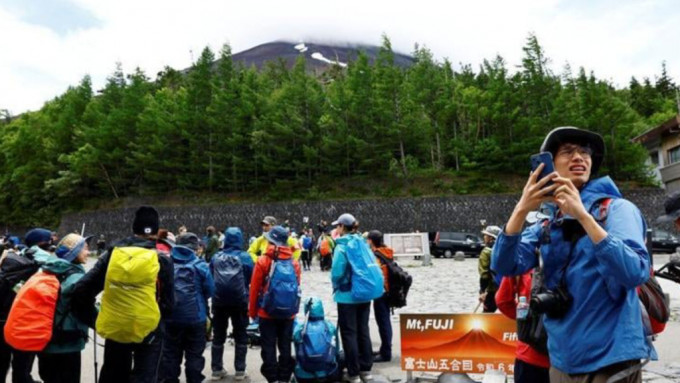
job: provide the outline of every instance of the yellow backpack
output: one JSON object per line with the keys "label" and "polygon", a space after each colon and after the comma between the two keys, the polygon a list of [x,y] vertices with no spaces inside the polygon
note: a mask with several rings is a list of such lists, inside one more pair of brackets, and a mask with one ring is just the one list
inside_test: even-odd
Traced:
{"label": "yellow backpack", "polygon": [[96,330],[102,337],[121,343],[140,343],[158,326],[160,319],[160,312],[157,300],[157,280],[160,267],[157,252],[153,249],[149,249],[138,247],[117,247],[113,249],[106,274],[101,309],[96,322]]}

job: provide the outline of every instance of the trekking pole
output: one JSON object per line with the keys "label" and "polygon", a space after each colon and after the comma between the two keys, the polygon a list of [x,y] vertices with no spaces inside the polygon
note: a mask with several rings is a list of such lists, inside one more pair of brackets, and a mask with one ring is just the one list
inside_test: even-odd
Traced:
{"label": "trekking pole", "polygon": [[477,305],[473,312],[473,314],[476,313],[482,304],[482,301],[480,301]]}
{"label": "trekking pole", "polygon": [[95,383],[98,383],[98,372],[97,353],[97,346],[98,348],[97,339],[97,333],[95,329],[93,329],[94,337],[93,336],[94,356],[94,379]]}

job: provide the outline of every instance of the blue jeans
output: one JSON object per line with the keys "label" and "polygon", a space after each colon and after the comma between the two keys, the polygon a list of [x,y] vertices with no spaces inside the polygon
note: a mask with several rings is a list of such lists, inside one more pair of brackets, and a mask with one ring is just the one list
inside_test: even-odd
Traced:
{"label": "blue jeans", "polygon": [[392,326],[390,319],[390,309],[387,295],[373,301],[373,305],[376,322],[378,326],[381,343],[379,353],[383,360],[391,360],[392,354],[391,350],[393,333]]}
{"label": "blue jeans", "polygon": [[350,377],[358,376],[360,372],[366,372],[371,371],[372,365],[372,347],[369,328],[370,302],[358,304],[346,304],[338,303],[338,324],[345,356],[347,371]]}
{"label": "blue jeans", "polygon": [[188,383],[202,383],[205,377],[202,373],[205,363],[205,359],[203,356],[206,344],[206,322],[195,324],[189,324],[185,325],[168,323],[166,327],[165,347],[163,351],[162,361],[161,382],[174,383],[178,383],[181,371],[181,365],[183,357],[186,359],[185,366],[185,374]]}
{"label": "blue jeans", "polygon": [[247,308],[243,308],[235,306],[220,306],[214,304],[212,308],[213,320],[213,341],[211,351],[211,367],[212,371],[221,371],[223,368],[223,362],[224,346],[227,338],[227,334],[230,320],[232,325],[235,344],[235,352],[234,365],[235,371],[245,371],[248,339],[246,331],[248,324]]}

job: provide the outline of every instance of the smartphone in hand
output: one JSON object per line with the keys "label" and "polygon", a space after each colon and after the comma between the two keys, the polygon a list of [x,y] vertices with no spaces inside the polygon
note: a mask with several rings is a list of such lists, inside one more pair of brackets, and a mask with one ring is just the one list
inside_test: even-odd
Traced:
{"label": "smartphone in hand", "polygon": [[[544,166],[541,172],[537,177],[537,181],[550,174],[554,172],[554,168],[553,157],[550,152],[543,152],[532,155],[530,158],[531,168],[532,172],[536,170],[542,162]],[[550,181],[544,186],[546,187],[552,185],[554,182]],[[547,194],[552,196],[552,193]]]}

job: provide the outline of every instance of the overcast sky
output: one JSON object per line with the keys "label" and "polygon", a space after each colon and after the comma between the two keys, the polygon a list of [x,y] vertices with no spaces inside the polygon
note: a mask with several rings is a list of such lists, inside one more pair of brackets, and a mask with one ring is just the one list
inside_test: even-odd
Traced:
{"label": "overcast sky", "polygon": [[395,50],[408,53],[416,42],[431,49],[437,59],[449,58],[459,68],[459,63],[471,63],[476,67],[484,59],[500,54],[513,67],[519,63],[526,38],[530,32],[535,32],[552,61],[552,69],[559,73],[567,62],[576,70],[580,65],[595,72],[598,77],[612,80],[618,86],[626,86],[631,76],[653,78],[660,73],[661,61],[666,60],[669,74],[677,81],[680,77],[680,4],[673,0],[516,0],[420,1],[347,0],[341,1],[180,0],[0,0],[0,109],[9,109],[12,114],[37,109],[88,74],[92,76],[95,89],[99,89],[119,61],[127,73],[139,65],[151,78],[166,65],[180,69],[188,66],[206,44],[217,52],[228,41],[235,53],[272,40],[357,42],[379,45],[382,32],[389,36]]}

